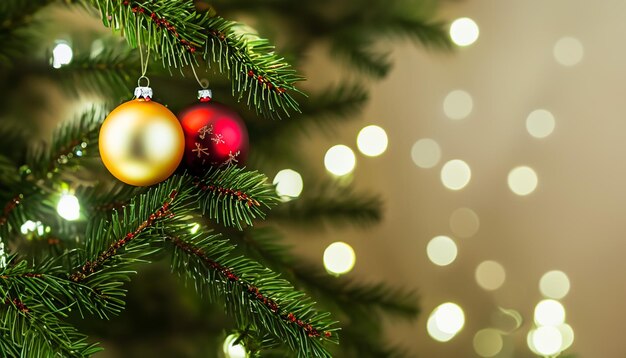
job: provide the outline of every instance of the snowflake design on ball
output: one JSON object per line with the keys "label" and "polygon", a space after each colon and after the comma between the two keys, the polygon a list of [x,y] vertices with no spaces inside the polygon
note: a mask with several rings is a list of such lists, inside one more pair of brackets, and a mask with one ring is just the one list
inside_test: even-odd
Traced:
{"label": "snowflake design on ball", "polygon": [[196,148],[192,150],[192,152],[197,153],[199,159],[203,155],[209,156],[210,154],[208,150],[208,148],[202,147],[201,143],[196,142],[195,145]]}
{"label": "snowflake design on ball", "polygon": [[205,139],[205,138],[207,134],[209,135],[213,134],[213,125],[205,125],[198,130],[198,137],[201,139]]}
{"label": "snowflake design on ball", "polygon": [[238,159],[237,159],[240,154],[240,151],[235,152],[234,155],[232,151],[229,152],[229,158],[222,164],[224,165],[228,165],[236,163],[238,163]]}
{"label": "snowflake design on ball", "polygon": [[216,134],[210,139],[216,144],[224,144],[225,142],[222,134]]}

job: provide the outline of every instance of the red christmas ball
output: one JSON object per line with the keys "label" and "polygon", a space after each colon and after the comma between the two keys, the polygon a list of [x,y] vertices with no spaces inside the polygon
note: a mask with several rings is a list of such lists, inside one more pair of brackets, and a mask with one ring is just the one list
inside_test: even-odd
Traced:
{"label": "red christmas ball", "polygon": [[249,145],[247,129],[243,121],[237,113],[224,105],[206,100],[182,111],[179,117],[185,136],[185,149],[184,160],[192,170],[200,170],[212,166],[217,167],[232,164],[243,164],[247,158]]}

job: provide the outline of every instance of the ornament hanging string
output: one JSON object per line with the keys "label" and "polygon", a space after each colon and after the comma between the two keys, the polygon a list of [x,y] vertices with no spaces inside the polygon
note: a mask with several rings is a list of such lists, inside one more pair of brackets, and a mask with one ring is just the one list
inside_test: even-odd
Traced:
{"label": "ornament hanging string", "polygon": [[[138,80],[138,87],[142,87],[141,84],[141,80],[144,79],[148,82],[145,87],[149,87],[150,83],[149,78],[146,76],[148,64],[150,57],[150,44],[147,45],[147,52],[145,61],[144,61],[142,45],[141,36],[141,17],[137,15],[137,44],[139,51],[140,55],[141,75]],[[147,26],[148,32],[148,40],[150,39],[151,33],[151,26],[149,25]]]}
{"label": "ornament hanging string", "polygon": [[194,66],[193,63],[190,63],[192,70],[192,71],[197,82],[200,86],[201,88],[202,89],[198,91],[198,99],[202,102],[208,102],[211,100],[212,96],[212,91],[208,88],[209,86],[209,80],[205,79],[200,80],[197,74]]}
{"label": "ornament hanging string", "polygon": [[192,71],[197,82],[200,86],[203,89],[207,89],[209,86],[209,81],[206,79],[204,79],[200,80],[196,72],[195,67],[193,64],[194,63],[189,64],[191,65]]}

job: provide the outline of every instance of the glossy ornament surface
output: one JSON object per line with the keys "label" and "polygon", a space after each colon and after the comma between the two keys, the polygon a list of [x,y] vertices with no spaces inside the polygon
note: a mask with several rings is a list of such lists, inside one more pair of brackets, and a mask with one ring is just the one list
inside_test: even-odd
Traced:
{"label": "glossy ornament surface", "polygon": [[243,164],[248,154],[249,142],[247,129],[243,121],[237,113],[224,105],[210,101],[205,101],[191,106],[182,112],[179,116],[185,136],[185,162],[193,171],[201,171],[211,166],[217,167],[232,164]]}
{"label": "glossy ornament surface", "polygon": [[99,136],[99,147],[102,161],[111,174],[121,181],[134,186],[147,186],[159,183],[173,174],[182,160],[185,146],[185,139],[180,123],[174,114],[164,106],[148,99],[134,99],[120,105],[111,112],[102,124]]}

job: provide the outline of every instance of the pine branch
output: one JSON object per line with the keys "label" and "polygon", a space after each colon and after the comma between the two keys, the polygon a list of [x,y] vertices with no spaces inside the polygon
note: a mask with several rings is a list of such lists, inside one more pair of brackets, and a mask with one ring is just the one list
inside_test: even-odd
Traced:
{"label": "pine branch", "polygon": [[[118,310],[122,309],[124,292],[118,283],[126,280],[129,272],[125,268],[131,264],[144,261],[161,250],[161,246],[154,246],[165,235],[175,248],[173,266],[175,270],[194,280],[197,286],[203,283],[204,289],[198,291],[210,293],[210,297],[215,298],[219,292],[226,297],[226,309],[243,325],[253,323],[260,329],[268,330],[299,352],[299,356],[308,356],[311,352],[317,356],[328,356],[320,339],[333,341],[331,323],[327,318],[327,314],[316,313],[312,308],[312,304],[276,275],[252,261],[237,257],[227,257],[233,248],[226,240],[218,240],[212,235],[193,236],[189,232],[190,221],[183,218],[190,217],[191,211],[198,202],[194,198],[198,186],[191,178],[183,176],[179,178],[175,177],[133,200],[119,215],[114,215],[109,225],[103,221],[91,227],[89,240],[83,254],[77,258],[77,262],[84,262],[68,277],[71,282],[86,285],[108,299],[108,306]],[[247,181],[250,177],[240,170],[226,169],[224,173],[237,173]]]}
{"label": "pine branch", "polygon": [[357,39],[345,35],[335,39],[332,44],[332,52],[338,56],[344,58],[358,70],[371,76],[379,79],[385,77],[391,69],[392,65],[389,58],[390,53],[379,53],[370,48],[374,45],[362,38]]}
{"label": "pine branch", "polygon": [[20,357],[26,355],[34,357],[51,357],[55,356],[74,357],[88,357],[102,350],[98,345],[88,343],[85,336],[81,334],[73,327],[61,321],[53,314],[40,314],[37,305],[27,307],[16,299],[12,300],[7,299],[4,304],[0,304],[0,352],[4,356]]}
{"label": "pine branch", "polygon": [[0,44],[0,67],[10,68],[21,59],[27,57],[32,53],[31,48],[35,43],[27,28],[33,21],[33,16],[36,12],[54,1],[55,0],[4,0],[0,2]]}
{"label": "pine branch", "polygon": [[331,276],[314,266],[294,257],[289,247],[282,244],[281,236],[275,231],[269,228],[247,230],[238,234],[247,254],[285,274],[290,281],[297,283],[319,300],[320,304],[327,307],[341,319],[343,353],[353,352],[345,356],[364,357],[406,357],[406,353],[401,348],[385,345],[380,324],[381,315],[388,314],[407,319],[414,319],[419,313],[415,294],[401,289],[391,288],[384,284],[362,284]]}
{"label": "pine branch", "polygon": [[26,130],[14,124],[8,124],[9,119],[5,118],[0,118],[0,122],[4,123],[0,129],[0,138],[3,138],[0,142],[0,153],[2,153],[3,157],[7,158],[14,164],[13,168],[7,167],[3,168],[1,173],[3,178],[5,173],[12,172],[18,173],[15,169],[17,167],[25,161],[25,157],[30,139]]}
{"label": "pine branch", "polygon": [[305,134],[309,134],[313,131],[320,130],[326,133],[330,133],[339,124],[345,120],[350,120],[356,118],[356,114],[360,112],[368,99],[368,94],[363,86],[354,84],[346,84],[329,88],[312,95],[303,102],[302,114],[295,120],[286,122],[248,121],[248,129],[252,140],[259,144],[258,149],[273,154],[277,154],[293,148],[293,144],[299,137],[291,132],[298,130]]}
{"label": "pine branch", "polygon": [[30,20],[35,12],[45,6],[56,0],[3,0],[0,4],[0,30],[14,29],[14,28],[19,26],[26,21]]}
{"label": "pine branch", "polygon": [[301,293],[294,290],[288,282],[279,278],[276,274],[254,262],[240,257],[229,257],[234,247],[224,240],[218,240],[215,236],[200,235],[183,240],[179,237],[170,234],[169,239],[175,248],[172,266],[174,270],[195,283],[197,291],[205,293],[211,298],[226,294],[225,309],[236,318],[238,326],[249,327],[270,333],[279,341],[286,343],[300,357],[331,357],[323,345],[323,341],[337,342],[335,329],[327,314],[319,313],[313,310],[313,303]]}
{"label": "pine branch", "polygon": [[231,166],[224,169],[210,169],[203,177],[193,181],[201,193],[199,197],[202,213],[226,226],[233,226],[241,230],[243,225],[252,226],[254,219],[266,217],[262,209],[274,206],[278,199],[273,186],[268,184],[265,176],[255,171],[250,172],[238,167]]}
{"label": "pine branch", "polygon": [[111,50],[107,49],[96,56],[78,54],[72,58],[72,62],[59,68],[47,73],[51,74],[53,79],[67,92],[75,96],[80,93],[95,93],[110,98],[124,98],[129,96],[129,88],[136,80],[130,78],[140,71],[139,61],[135,55],[127,50]]}
{"label": "pine branch", "polygon": [[248,253],[276,269],[290,276],[294,282],[304,283],[306,290],[311,292],[317,297],[324,298],[324,302],[335,306],[344,313],[355,319],[359,317],[370,317],[376,321],[376,312],[382,312],[412,319],[418,315],[417,299],[412,292],[388,287],[382,283],[374,284],[354,284],[343,279],[330,276],[315,266],[294,258],[289,247],[281,243],[283,241],[279,233],[269,228],[245,230],[240,235]]}
{"label": "pine branch", "polygon": [[268,117],[280,117],[299,110],[299,106],[290,93],[300,93],[293,85],[301,79],[289,65],[274,54],[274,48],[265,40],[242,33],[237,23],[208,15],[197,13],[191,1],[176,2],[164,0],[157,0],[149,2],[106,0],[82,0],[95,6],[100,10],[103,22],[106,26],[123,31],[128,42],[133,48],[138,46],[137,33],[141,33],[144,45],[161,56],[164,67],[182,68],[188,66],[195,66],[197,62],[196,54],[201,52],[201,58],[210,66],[213,62],[219,71],[230,76],[233,82],[233,95],[246,100],[248,106]]}
{"label": "pine branch", "polygon": [[28,166],[27,170],[29,176],[33,176],[36,179],[44,178],[50,173],[55,173],[59,171],[61,167],[67,168],[78,164],[78,162],[89,158],[95,158],[98,154],[97,145],[99,132],[101,121],[104,117],[105,112],[104,108],[95,107],[83,113],[72,121],[63,122],[55,132],[49,145],[43,145],[35,146],[30,152],[27,160]]}
{"label": "pine branch", "polygon": [[38,351],[49,352],[45,356],[60,354],[66,356],[85,356],[94,353],[100,349],[86,343],[86,337],[78,332],[72,327],[60,321],[59,316],[65,317],[72,308],[78,308],[81,314],[85,308],[90,311],[95,298],[94,292],[81,289],[73,285],[65,278],[56,276],[64,272],[64,268],[57,264],[59,260],[49,260],[44,264],[31,269],[27,266],[26,261],[15,262],[16,256],[9,258],[7,266],[0,270],[0,310],[7,309],[7,315],[4,320],[0,320],[0,331],[8,346],[8,351],[19,351],[33,354]]}
{"label": "pine branch", "polygon": [[320,186],[307,189],[306,194],[296,199],[283,204],[271,212],[268,220],[278,220],[284,223],[290,224],[316,226],[326,223],[342,226],[346,224],[352,224],[366,226],[379,222],[382,218],[382,202],[379,197],[369,194],[357,193],[352,190],[344,188],[339,188],[331,184],[324,184]]}
{"label": "pine branch", "polygon": [[27,220],[39,220],[45,222],[50,213],[54,212],[53,204],[48,201],[49,192],[59,188],[54,188],[57,179],[64,170],[70,169],[87,159],[97,157],[97,141],[99,129],[99,120],[103,117],[100,109],[93,109],[84,113],[74,121],[63,123],[55,133],[49,145],[41,144],[31,147],[26,160],[28,164],[19,168],[19,173],[7,173],[7,178],[11,175],[12,181],[0,194],[0,237],[11,238],[11,232],[18,232],[22,224]]}

